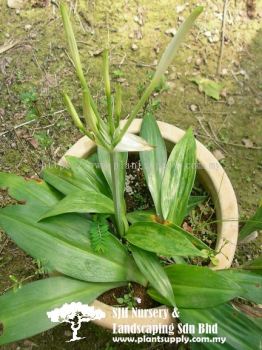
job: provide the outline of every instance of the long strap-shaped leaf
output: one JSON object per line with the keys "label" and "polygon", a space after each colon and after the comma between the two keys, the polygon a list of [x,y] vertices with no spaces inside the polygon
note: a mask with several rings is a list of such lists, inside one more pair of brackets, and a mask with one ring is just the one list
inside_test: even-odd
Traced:
{"label": "long strap-shaped leaf", "polygon": [[[204,249],[210,251],[211,251],[210,247],[208,246],[202,241],[192,234],[188,232],[180,227],[174,224],[170,223],[166,224],[163,224],[164,227],[168,227],[172,229],[173,229],[173,233],[174,235],[178,232],[185,236],[193,245],[199,249]],[[135,211],[127,214],[127,218],[130,223],[132,224],[140,222],[157,222],[158,219],[154,212],[154,211],[149,210],[147,211]]]}
{"label": "long strap-shaped leaf", "polygon": [[167,300],[170,305],[175,306],[175,300],[171,284],[167,275],[162,265],[160,264],[159,259],[155,254],[151,253],[132,245],[130,248],[135,261],[138,266],[140,270],[148,280],[149,282],[160,294],[163,297]]}
{"label": "long strap-shaped leaf", "polygon": [[[112,179],[111,174],[110,157],[110,153],[103,148],[98,146],[98,150],[97,150],[99,162],[103,173],[112,191]],[[115,154],[115,156],[117,158],[117,162],[118,166],[115,170],[117,171],[119,181],[117,185],[118,185],[122,194],[124,193],[125,185],[126,163],[127,163],[128,153],[126,152],[119,152]]]}
{"label": "long strap-shaped leaf", "polygon": [[239,296],[240,296],[248,300],[258,304],[262,304],[262,275],[257,274],[252,272],[240,269],[226,269],[228,270],[224,270],[218,271],[221,276],[224,276],[232,281],[233,281],[238,284],[243,288],[243,290]]}
{"label": "long strap-shaped leaf", "polygon": [[125,186],[126,166],[128,156],[128,152],[116,152],[110,153],[103,148],[98,146],[98,157],[101,168],[111,190],[113,196],[116,224],[120,235],[122,236],[127,229],[128,225],[125,215],[126,213],[126,207],[124,197]]}
{"label": "long strap-shaped leaf", "polygon": [[[229,304],[223,304],[225,305],[220,305],[213,308],[205,309],[180,309],[180,318],[184,324],[185,323],[195,325],[195,332],[191,335],[197,338],[197,336],[210,338],[211,342],[204,341],[206,342],[196,344],[197,346],[193,349],[214,350],[241,350],[239,349],[248,350],[260,349],[261,343],[261,328],[254,322],[255,318],[250,318],[234,307],[234,308]],[[199,333],[199,323],[210,324],[208,325],[218,324],[218,334],[210,334],[207,332]],[[224,337],[225,343],[222,344],[218,342],[212,342],[213,337]]]}
{"label": "long strap-shaped leaf", "polygon": [[57,194],[42,181],[26,180],[18,176],[7,174],[0,174],[0,187],[8,187],[11,189],[10,194],[16,199],[27,202],[23,204],[6,207],[0,210],[0,227],[25,251],[33,257],[40,260],[43,265],[47,265],[49,268],[79,279],[90,281],[109,282],[135,280],[139,283],[144,284],[146,283],[145,279],[138,270],[133,260],[128,254],[125,248],[114,236],[110,234],[107,243],[107,248],[103,254],[97,253],[92,249],[89,237],[89,221],[83,216],[76,214],[68,214],[46,219],[45,221],[38,222],[39,218],[52,206],[59,201]]}
{"label": "long strap-shaped leaf", "polygon": [[188,202],[194,183],[196,172],[196,144],[191,127],[179,142],[175,146],[169,157],[166,167],[162,183],[161,194],[161,206],[164,219],[169,220],[178,225],[181,225],[186,214]]}
{"label": "long strap-shaped leaf", "polygon": [[153,115],[148,113],[143,119],[140,134],[150,145],[154,146],[154,150],[146,152],[140,152],[140,158],[142,166],[146,181],[155,205],[157,215],[162,216],[161,203],[161,186],[167,160],[167,152],[166,148],[165,143],[162,137],[158,126]]}
{"label": "long strap-shaped leaf", "polygon": [[66,157],[71,169],[58,166],[54,166],[44,169],[41,175],[45,181],[54,187],[59,191],[66,195],[70,193],[80,189],[86,191],[92,191],[96,192],[101,193],[109,197],[111,196],[110,190],[105,178],[101,171],[98,167],[98,165],[88,160],[70,156]]}
{"label": "long strap-shaped leaf", "polygon": [[6,344],[12,342],[25,338],[27,338],[56,326],[59,323],[54,323],[48,318],[47,313],[55,308],[60,308],[64,303],[79,302],[85,304],[89,304],[101,294],[108,290],[122,285],[122,283],[91,283],[83,282],[65,277],[54,277],[24,285],[23,287],[15,292],[11,291],[0,297],[0,322],[3,326],[3,334],[0,338],[0,345]]}
{"label": "long strap-shaped leaf", "polygon": [[129,242],[136,246],[148,251],[153,252],[160,255],[167,256],[201,256],[205,257],[204,253],[196,248],[181,232],[175,230],[167,226],[162,225],[157,223],[149,222],[142,222],[131,225],[125,237]]}
{"label": "long strap-shaped leaf", "polygon": [[68,195],[45,213],[39,220],[50,217],[67,213],[100,213],[113,214],[114,212],[113,201],[109,198],[99,193],[88,191],[82,192],[84,191],[76,191]]}
{"label": "long strap-shaped leaf", "polygon": [[[180,308],[203,308],[212,307],[226,302],[238,296],[240,296],[243,291],[241,287],[236,283],[220,274],[206,267],[180,264],[173,264],[165,268],[165,271],[171,283],[177,306]],[[164,300],[156,291],[151,288],[149,291],[150,296],[160,302],[166,304],[168,300]]]}
{"label": "long strap-shaped leaf", "polygon": [[[88,221],[83,223],[80,216],[68,217],[64,215],[57,225],[57,217],[48,219],[44,222],[37,223],[34,219],[38,213],[34,213],[33,207],[28,211],[22,206],[13,207],[8,207],[0,211],[0,225],[17,245],[26,252],[33,257],[48,265],[52,269],[67,275],[81,280],[99,282],[105,282],[124,281],[135,278],[140,275],[132,261],[128,256],[124,248],[116,239],[113,235],[109,236],[107,242],[107,252],[102,254],[94,252],[91,246],[88,236]],[[74,240],[77,235],[83,235],[87,235],[86,245]],[[71,240],[67,232],[71,233],[72,237]]]}
{"label": "long strap-shaped leaf", "polygon": [[110,190],[106,182],[106,180],[98,164],[90,161],[86,159],[79,158],[71,156],[67,156],[66,158],[73,173],[76,178],[87,184],[89,188],[106,195],[110,197]]}

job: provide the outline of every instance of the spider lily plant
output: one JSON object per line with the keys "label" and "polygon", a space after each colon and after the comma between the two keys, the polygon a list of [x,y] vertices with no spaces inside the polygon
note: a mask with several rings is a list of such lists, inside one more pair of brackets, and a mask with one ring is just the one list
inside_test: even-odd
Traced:
{"label": "spider lily plant", "polygon": [[[55,326],[47,316],[47,312],[68,302],[77,301],[89,303],[108,290],[135,282],[145,287],[152,298],[165,305],[179,308],[181,322],[193,324],[217,322],[219,326],[218,336],[226,336],[225,349],[258,349],[260,324],[257,319],[248,316],[230,303],[237,296],[255,303],[261,303],[261,259],[237,269],[214,271],[207,267],[190,265],[188,257],[201,257],[215,263],[216,252],[196,237],[183,229],[181,225],[190,211],[202,198],[191,196],[196,174],[196,145],[192,129],[188,129],[184,136],[174,147],[169,156],[155,119],[150,113],[144,117],[139,137],[128,133],[129,127],[156,87],[176,53],[180,44],[191,28],[195,20],[202,11],[201,7],[196,8],[186,20],[165,50],[156,69],[154,77],[122,127],[119,122],[122,116],[120,86],[112,95],[109,73],[109,53],[105,51],[103,57],[103,73],[107,106],[107,115],[101,115],[93,99],[84,75],[66,5],[61,4],[61,12],[70,53],[82,88],[83,114],[79,116],[68,95],[64,94],[65,103],[72,118],[78,129],[96,143],[99,168],[92,159],[81,159],[67,156],[68,168],[58,166],[46,168],[42,174],[42,179],[25,179],[14,174],[0,173],[0,187],[8,189],[9,195],[19,202],[15,205],[10,205],[0,210],[0,225],[16,244],[34,258],[39,260],[50,277],[24,285],[15,292],[10,291],[0,297],[0,322],[3,333],[0,337],[0,345],[32,336]],[[154,203],[154,211],[135,211],[127,214],[124,197],[126,164],[128,152],[139,152],[146,181]],[[217,349],[216,345],[204,344],[202,349]],[[163,266],[166,257],[174,263]]]}

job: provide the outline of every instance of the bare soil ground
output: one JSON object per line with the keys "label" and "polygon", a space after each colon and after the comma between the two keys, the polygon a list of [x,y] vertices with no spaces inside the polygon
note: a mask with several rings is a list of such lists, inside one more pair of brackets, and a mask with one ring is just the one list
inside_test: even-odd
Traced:
{"label": "bare soil ground", "polygon": [[[232,1],[228,4],[224,33],[224,42],[220,73],[217,74],[221,41],[221,29],[223,13],[223,2],[202,1],[205,10],[179,52],[176,59],[168,71],[162,90],[154,96],[156,118],[176,125],[185,129],[192,125],[198,139],[219,156],[234,186],[239,202],[241,218],[245,218],[254,212],[262,196],[262,37],[261,21],[262,1],[258,0],[254,18],[250,19],[247,14],[245,1]],[[0,0],[0,170],[26,176],[39,175],[43,167],[56,162],[70,146],[81,136],[75,129],[64,107],[61,92],[66,91],[71,97],[76,106],[80,108],[79,89],[67,50],[60,16],[55,1],[45,7],[45,1],[27,1],[25,7],[19,10],[9,8],[6,1]],[[159,1],[90,1],[76,0],[70,2],[76,35],[86,73],[93,94],[101,109],[105,108],[101,70],[101,50],[109,45],[110,49],[112,78],[123,85],[124,116],[128,114],[144,85],[150,79],[156,62],[173,32],[199,1],[188,2],[163,0]],[[86,339],[73,345],[64,343],[69,327],[60,326],[39,336],[7,346],[2,349],[88,349],[105,349],[109,350],[133,348],[137,345],[111,344],[111,333],[89,323],[82,331]],[[38,278],[41,274],[37,265],[0,232],[0,293],[12,288],[15,282],[8,276],[13,275],[18,282]],[[224,85],[218,101],[206,96],[191,80],[199,76],[216,81]],[[239,264],[259,254],[261,246],[261,236],[254,241],[239,246],[234,264]],[[146,344],[139,349],[168,349],[160,344]],[[0,193],[1,205],[5,205],[4,195]]]}

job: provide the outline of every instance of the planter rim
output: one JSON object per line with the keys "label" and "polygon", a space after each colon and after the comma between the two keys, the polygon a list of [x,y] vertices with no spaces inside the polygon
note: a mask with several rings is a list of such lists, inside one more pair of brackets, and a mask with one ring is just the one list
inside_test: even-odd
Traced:
{"label": "planter rim", "polygon": [[[218,223],[217,226],[217,235],[216,250],[220,252],[217,256],[218,261],[218,265],[214,266],[209,266],[213,269],[225,269],[231,266],[235,252],[238,238],[238,207],[235,193],[231,183],[224,169],[210,151],[200,142],[196,141],[197,146],[198,174],[201,182],[211,194],[215,206]],[[170,311],[167,307],[163,306],[158,307],[169,310],[168,317],[164,319],[158,318],[137,318],[131,317],[131,311],[128,319],[115,319],[113,315],[113,308],[97,300],[92,304],[97,308],[102,309],[106,314],[106,318],[93,322],[105,328],[112,329],[112,324],[144,324],[148,325],[157,324],[169,324],[174,321]],[[68,166],[65,157],[69,155],[84,158],[93,153],[96,147],[95,143],[85,136],[77,141],[64,155],[57,164],[64,166]],[[175,144],[183,137],[185,131],[168,123],[157,121],[161,134],[165,140]],[[140,130],[142,119],[135,119],[131,124],[128,131],[137,135]],[[124,125],[125,121],[120,123]]]}

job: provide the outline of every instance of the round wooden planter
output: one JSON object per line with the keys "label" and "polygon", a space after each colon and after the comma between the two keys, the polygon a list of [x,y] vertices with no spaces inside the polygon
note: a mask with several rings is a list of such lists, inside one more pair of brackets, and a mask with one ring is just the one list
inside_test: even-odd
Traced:
{"label": "round wooden planter", "polygon": [[[216,209],[216,217],[218,222],[217,227],[217,235],[216,250],[221,252],[217,256],[219,262],[217,266],[209,266],[213,269],[225,269],[231,266],[235,251],[238,237],[238,207],[236,197],[233,188],[229,179],[223,168],[212,154],[203,144],[197,141],[197,159],[199,164],[198,169],[198,175],[202,184],[211,195]],[[113,317],[113,308],[97,300],[92,304],[97,308],[102,309],[106,314],[106,318],[94,322],[99,325],[112,330],[113,323],[117,325],[130,324],[144,324],[148,325],[159,324],[169,324],[175,321],[172,317],[171,311],[164,306],[159,307],[169,310],[168,317],[164,319],[160,318],[136,318],[130,313],[130,317],[121,319],[117,319]],[[85,158],[92,154],[95,150],[96,146],[93,141],[84,136],[71,147],[59,161],[59,165],[67,166],[65,156],[70,155],[81,158]],[[158,121],[158,125],[162,135],[166,142],[176,144],[183,136],[185,132],[178,128],[167,123]],[[135,134],[139,133],[142,119],[135,119],[130,126],[129,131]]]}

